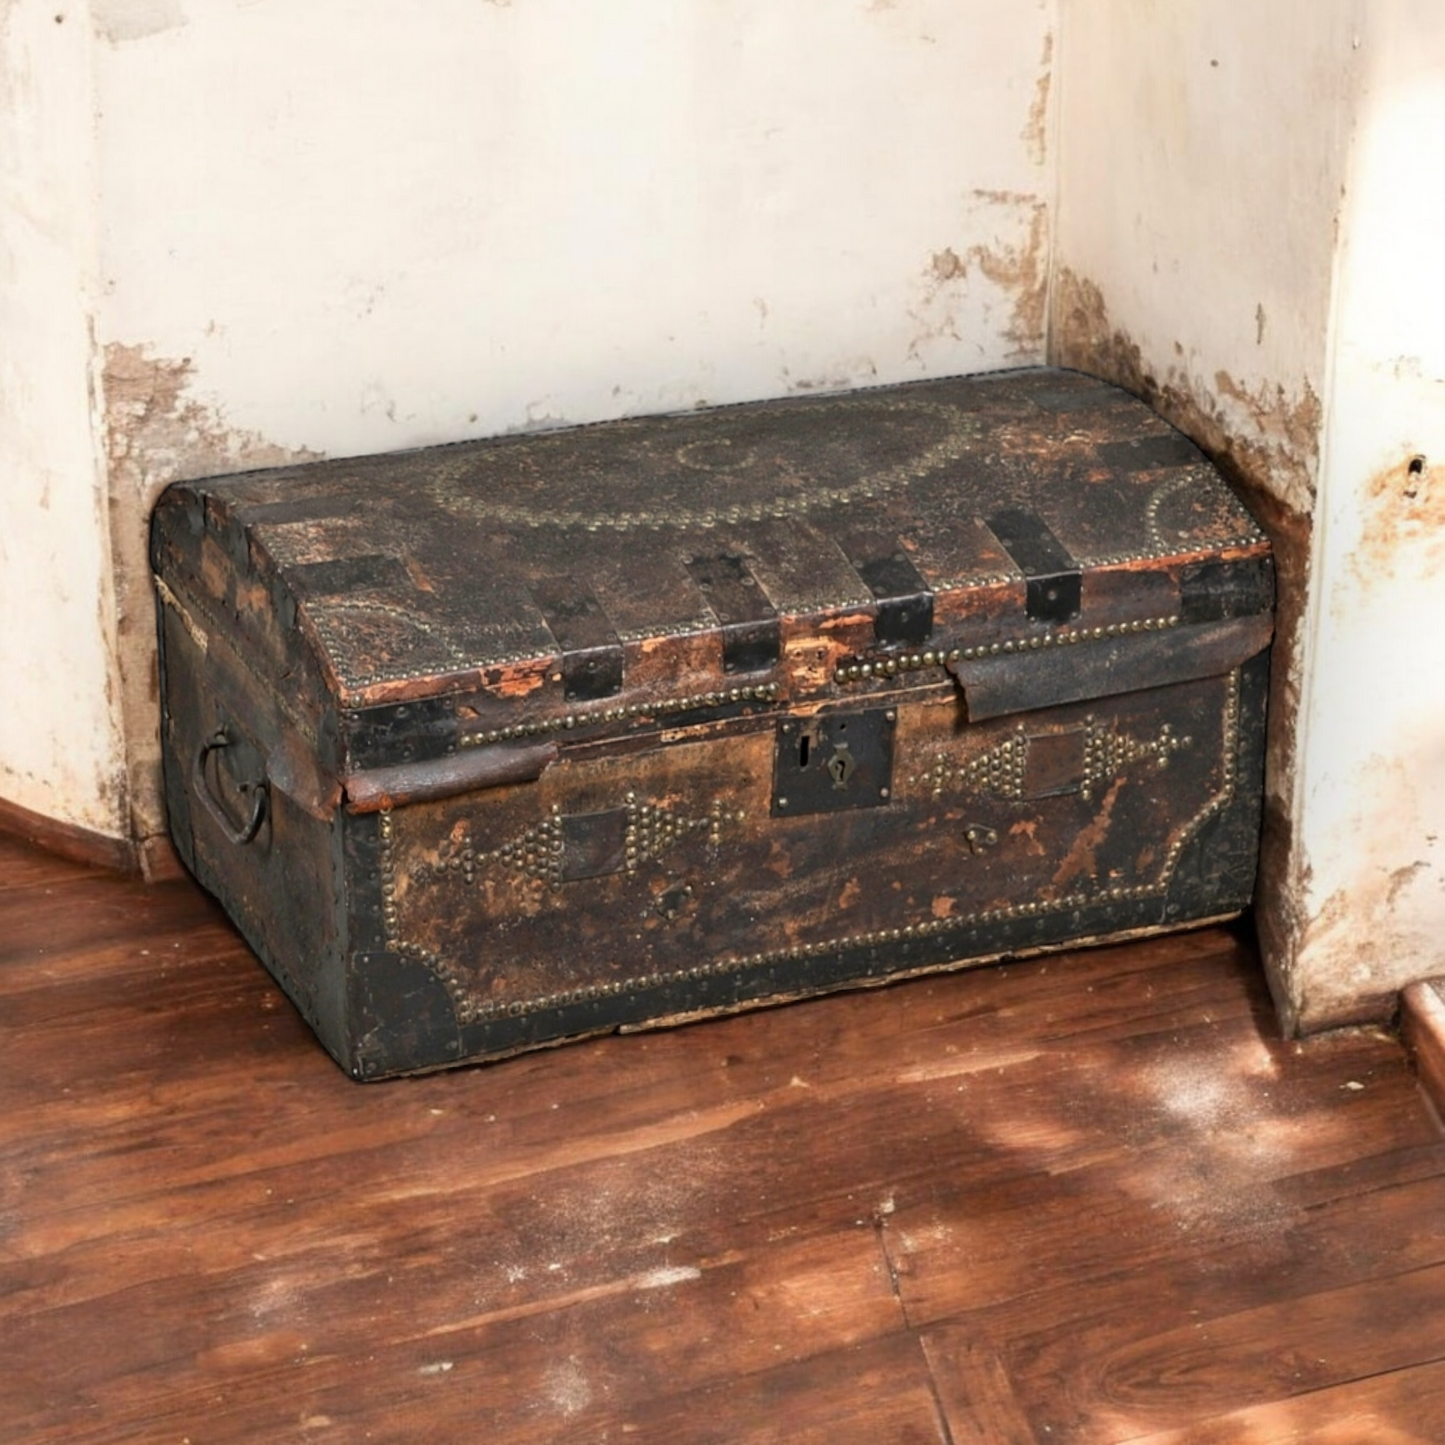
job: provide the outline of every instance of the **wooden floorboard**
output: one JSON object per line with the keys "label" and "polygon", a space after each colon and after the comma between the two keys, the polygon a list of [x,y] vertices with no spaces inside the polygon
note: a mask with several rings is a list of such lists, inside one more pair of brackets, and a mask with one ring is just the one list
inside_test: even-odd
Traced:
{"label": "wooden floorboard", "polygon": [[1395,1039],[1367,1029],[1296,1044],[1277,1037],[1254,955],[1240,932],[1219,928],[903,984],[666,1032],[605,1039],[449,1074],[360,1087],[335,1068],[214,906],[186,881],[148,887],[0,841],[0,1442],[47,1442],[657,1441],[952,1445],[1428,1442],[1445,1440],[1445,1142]]}

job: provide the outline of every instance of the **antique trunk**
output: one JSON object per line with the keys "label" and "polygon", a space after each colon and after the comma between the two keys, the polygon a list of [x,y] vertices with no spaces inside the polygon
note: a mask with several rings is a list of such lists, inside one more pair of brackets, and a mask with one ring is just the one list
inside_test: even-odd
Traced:
{"label": "antique trunk", "polygon": [[1254,874],[1273,587],[1269,546],[1226,484],[1191,443],[1126,394],[1074,373],[1040,370],[714,410],[172,486],[155,511],[151,554],[159,585],[167,796],[174,839],[189,868],[220,900],[336,1060],[360,1079],[478,1060],[602,1031],[666,1023],[936,969],[1237,914],[1249,902]]}

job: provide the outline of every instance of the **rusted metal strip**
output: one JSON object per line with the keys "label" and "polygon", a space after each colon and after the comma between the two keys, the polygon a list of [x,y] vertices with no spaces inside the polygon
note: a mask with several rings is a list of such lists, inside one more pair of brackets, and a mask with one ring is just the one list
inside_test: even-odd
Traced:
{"label": "rusted metal strip", "polygon": [[1151,633],[1096,640],[1089,647],[1029,650],[969,660],[948,661],[946,665],[963,686],[969,719],[975,721],[1172,684],[1194,678],[1220,676],[1234,670],[1269,645],[1273,632],[1273,617],[1267,614],[1190,627],[1178,626]]}
{"label": "rusted metal strip", "polygon": [[934,593],[896,536],[853,532],[838,539],[842,550],[875,599],[877,607],[874,624],[875,639],[881,645],[920,645],[928,641],[932,633],[934,617]]}
{"label": "rusted metal strip", "polygon": [[1246,560],[1201,562],[1184,567],[1179,578],[1181,619],[1186,623],[1201,623],[1272,612],[1274,601],[1274,569],[1272,557],[1264,556]]}

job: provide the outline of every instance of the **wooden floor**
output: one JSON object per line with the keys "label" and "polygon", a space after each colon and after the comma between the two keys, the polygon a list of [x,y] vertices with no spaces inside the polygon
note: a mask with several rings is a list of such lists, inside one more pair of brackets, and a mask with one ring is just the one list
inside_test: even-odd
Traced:
{"label": "wooden floor", "polygon": [[140,886],[0,842],[0,1442],[646,1442],[1011,1445],[1021,1442],[1327,1442],[1342,1445],[1445,1441],[1445,1142],[1391,1037],[1365,1030],[1298,1045],[1277,1040],[1250,949],[1224,929],[944,977],[656,1034],[615,1038],[420,1080],[357,1086],[331,1064],[214,908],[188,883]]}

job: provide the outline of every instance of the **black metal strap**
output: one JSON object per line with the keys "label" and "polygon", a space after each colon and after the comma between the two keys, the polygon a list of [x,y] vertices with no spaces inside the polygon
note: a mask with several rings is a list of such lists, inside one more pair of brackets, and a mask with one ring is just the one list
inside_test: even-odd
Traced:
{"label": "black metal strap", "polygon": [[685,565],[722,629],[724,671],[728,673],[748,673],[768,670],[776,664],[781,654],[781,626],[775,609],[743,557],[732,553],[695,556]]}
{"label": "black metal strap", "polygon": [[934,593],[896,537],[855,533],[839,539],[844,554],[876,600],[877,608],[874,623],[876,641],[881,644],[920,645],[930,640],[933,631]]}
{"label": "black metal strap", "polygon": [[600,602],[585,582],[573,576],[558,576],[534,583],[530,590],[548,628],[557,643],[566,699],[589,700],[617,695],[623,687],[624,649]]}
{"label": "black metal strap", "polygon": [[1048,622],[1065,622],[1078,615],[1081,605],[1081,569],[1077,562],[1036,512],[1023,508],[1001,508],[985,519],[985,523],[1023,574],[1027,583],[1026,608],[1029,619]]}

